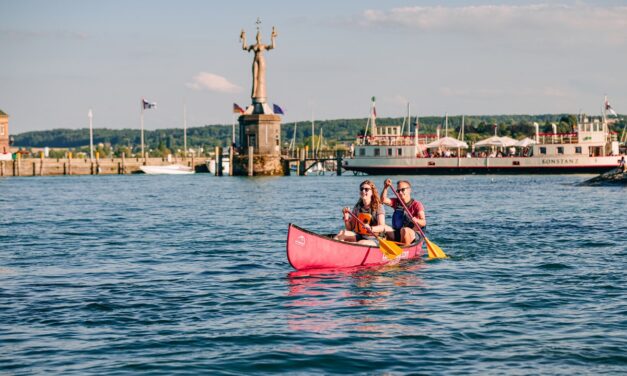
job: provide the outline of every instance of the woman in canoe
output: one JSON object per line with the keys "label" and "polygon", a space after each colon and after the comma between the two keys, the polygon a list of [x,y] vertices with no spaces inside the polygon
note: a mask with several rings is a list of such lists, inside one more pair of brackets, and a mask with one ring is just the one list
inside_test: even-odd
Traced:
{"label": "woman in canoe", "polygon": [[376,239],[370,234],[369,229],[376,234],[382,233],[386,229],[385,222],[385,210],[382,204],[375,184],[369,180],[365,180],[359,185],[360,193],[360,198],[352,210],[352,213],[361,220],[365,227],[363,226],[349,214],[350,208],[346,207],[343,210],[343,216],[345,228],[336,235],[335,239],[343,241],[356,242],[366,245],[370,245],[377,246]]}

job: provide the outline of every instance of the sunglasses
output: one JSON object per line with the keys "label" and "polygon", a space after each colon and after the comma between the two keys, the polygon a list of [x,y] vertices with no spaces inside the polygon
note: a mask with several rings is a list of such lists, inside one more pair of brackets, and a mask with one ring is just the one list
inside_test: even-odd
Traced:
{"label": "sunglasses", "polygon": [[397,192],[402,193],[406,192],[404,191],[408,191],[412,188],[408,187],[404,187],[406,188],[401,188],[397,190]]}
{"label": "sunglasses", "polygon": [[371,188],[365,187],[360,187],[360,191],[364,191],[367,192],[371,190]]}

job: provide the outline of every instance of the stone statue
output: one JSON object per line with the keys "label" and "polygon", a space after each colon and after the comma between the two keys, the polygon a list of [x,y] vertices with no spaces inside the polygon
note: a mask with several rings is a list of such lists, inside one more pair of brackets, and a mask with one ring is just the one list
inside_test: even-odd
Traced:
{"label": "stone statue", "polygon": [[[265,59],[263,55],[263,51],[270,50],[275,48],[275,39],[278,35],[274,27],[272,28],[271,39],[271,45],[265,45],[261,43],[261,34],[258,26],[256,37],[256,44],[248,46],[246,43],[246,35],[243,29],[239,37],[242,42],[242,49],[248,52],[253,51],[255,53],[252,67],[253,79],[251,98],[253,99],[253,103],[266,103],[265,71]],[[257,24],[261,23],[258,19]]]}

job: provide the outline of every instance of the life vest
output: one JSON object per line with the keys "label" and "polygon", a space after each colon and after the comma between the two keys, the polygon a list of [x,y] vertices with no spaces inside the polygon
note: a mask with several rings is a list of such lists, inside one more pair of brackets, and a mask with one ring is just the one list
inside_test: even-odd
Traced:
{"label": "life vest", "polygon": [[[403,227],[414,228],[415,224],[411,219],[405,212],[404,208],[401,202],[397,201],[392,218],[392,225],[393,229],[398,230]],[[409,209],[412,205],[414,201],[412,198],[406,205]]]}
{"label": "life vest", "polygon": [[[372,228],[373,226],[377,225],[377,217],[373,216],[371,208],[365,208],[361,206],[356,206],[354,210],[358,212],[357,217],[360,221],[366,225],[368,225]],[[360,223],[356,221],[356,225],[353,232],[360,234],[365,235],[370,235],[370,232],[363,227]]]}
{"label": "life vest", "polygon": [[[357,217],[358,217],[361,222],[372,227],[371,223],[373,218],[371,214],[367,213],[359,213]],[[359,234],[366,235],[370,235],[370,232],[367,231],[361,224],[362,223],[357,222],[356,225],[355,232]]]}

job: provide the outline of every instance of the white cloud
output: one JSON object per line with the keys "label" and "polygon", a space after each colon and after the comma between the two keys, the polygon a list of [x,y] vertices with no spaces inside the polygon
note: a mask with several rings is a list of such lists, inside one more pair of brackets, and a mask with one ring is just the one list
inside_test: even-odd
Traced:
{"label": "white cloud", "polygon": [[600,43],[621,44],[627,42],[627,6],[609,7],[596,6],[580,3],[573,5],[555,5],[547,4],[525,5],[485,5],[454,7],[438,6],[393,8],[389,10],[365,10],[361,21],[364,26],[376,26],[386,28],[402,28],[428,32],[444,32],[464,34],[492,34],[497,38],[501,32],[508,36],[526,34],[539,35],[545,38],[557,38],[572,37],[574,33],[584,35],[594,35]]}
{"label": "white cloud", "polygon": [[241,91],[240,87],[234,84],[229,81],[224,77],[211,73],[201,72],[194,77],[192,82],[185,85],[188,87],[197,90],[201,90],[205,89],[211,91],[229,93],[233,93]]}

